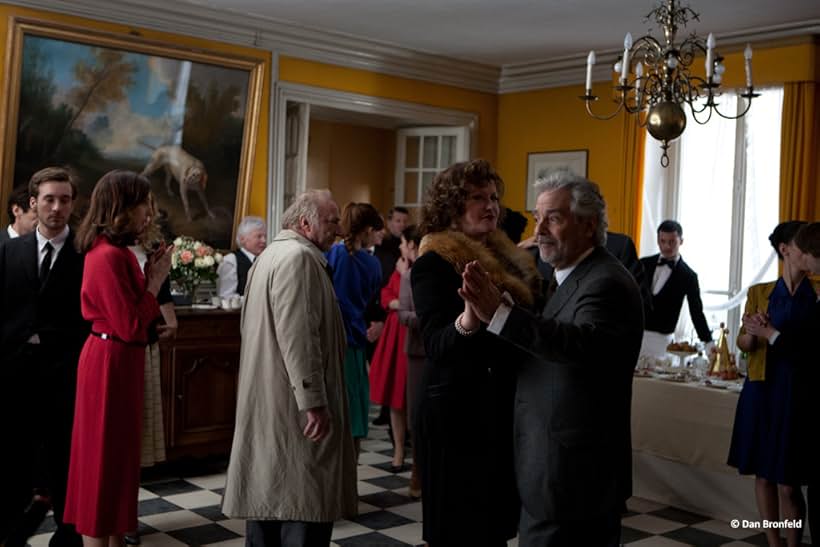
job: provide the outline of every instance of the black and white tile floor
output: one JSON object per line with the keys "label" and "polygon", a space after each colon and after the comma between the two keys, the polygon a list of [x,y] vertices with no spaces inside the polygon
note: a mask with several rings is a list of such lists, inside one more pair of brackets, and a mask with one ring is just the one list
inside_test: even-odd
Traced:
{"label": "black and white tile floor", "polygon": [[[207,545],[211,547],[244,547],[245,522],[240,520],[228,519],[219,511],[225,478],[224,472],[202,476],[170,477],[144,482],[139,492],[139,519],[142,545],[146,547],[174,547]],[[391,463],[392,449],[385,427],[371,427],[370,438],[363,443],[358,470],[359,517],[340,521],[333,526],[333,547],[363,546],[382,547],[422,545],[421,504],[408,496],[409,472],[394,475],[388,470]],[[638,498],[631,498],[628,503],[629,513],[623,517],[622,543],[631,547],[648,547],[715,546],[734,547],[767,545],[763,534],[732,529],[728,523]],[[30,542],[32,547],[47,547],[54,525],[50,516]],[[517,546],[516,540],[511,540],[509,546]]]}

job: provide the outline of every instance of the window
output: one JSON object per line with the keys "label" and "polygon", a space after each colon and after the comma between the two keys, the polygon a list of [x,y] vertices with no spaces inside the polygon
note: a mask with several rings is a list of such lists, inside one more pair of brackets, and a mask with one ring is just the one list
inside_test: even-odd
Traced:
{"label": "window", "polygon": [[[701,125],[688,117],[686,131],[670,150],[670,166],[665,170],[659,167],[659,144],[652,138],[646,139],[644,206],[641,246],[641,256],[657,253],[656,228],[666,218],[678,219],[683,228],[685,238],[680,254],[698,274],[707,319],[713,329],[725,322],[734,340],[743,308],[742,297],[734,298],[753,283],[777,278],[777,265],[768,238],[779,218],[780,131],[783,88],[766,88],[754,101],[746,115],[736,120],[727,120],[714,115],[708,123]],[[678,339],[697,339],[685,305],[675,334]],[[733,93],[724,93],[719,99],[722,113],[742,108],[744,100]]]}
{"label": "window", "polygon": [[420,208],[426,190],[430,185],[435,175],[450,165],[467,159],[469,148],[469,133],[467,127],[420,127],[422,128],[402,129],[397,132],[397,148],[395,194],[395,205],[404,206],[411,210]]}

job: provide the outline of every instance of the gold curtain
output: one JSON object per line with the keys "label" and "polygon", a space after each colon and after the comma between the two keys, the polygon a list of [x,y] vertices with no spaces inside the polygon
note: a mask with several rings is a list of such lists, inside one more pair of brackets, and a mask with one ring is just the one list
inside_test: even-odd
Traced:
{"label": "gold curtain", "polygon": [[624,164],[622,170],[624,178],[623,217],[622,230],[634,240],[636,248],[640,248],[641,221],[642,203],[645,141],[646,137],[646,129],[638,124],[643,118],[642,113],[640,117],[635,115],[624,115],[623,133],[625,146],[624,155]]}
{"label": "gold curtain", "polygon": [[815,82],[792,82],[784,84],[783,113],[782,117],[781,144],[780,221],[793,220],[816,221],[820,213],[820,155],[820,86]]}

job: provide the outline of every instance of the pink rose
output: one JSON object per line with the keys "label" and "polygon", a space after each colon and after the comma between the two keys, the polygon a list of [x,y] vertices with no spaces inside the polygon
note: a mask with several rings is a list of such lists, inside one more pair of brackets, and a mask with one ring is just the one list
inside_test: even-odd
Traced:
{"label": "pink rose", "polygon": [[194,254],[189,250],[185,250],[180,253],[180,259],[181,263],[186,265],[191,263],[192,262],[194,258]]}
{"label": "pink rose", "polygon": [[203,245],[197,248],[196,249],[196,253],[198,257],[203,257],[209,254],[210,254],[210,248],[207,246]]}

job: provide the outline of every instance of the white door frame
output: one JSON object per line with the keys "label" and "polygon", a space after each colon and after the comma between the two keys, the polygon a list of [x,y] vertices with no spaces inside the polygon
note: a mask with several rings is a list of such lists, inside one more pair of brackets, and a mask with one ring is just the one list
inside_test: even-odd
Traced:
{"label": "white door frame", "polygon": [[284,181],[286,113],[287,101],[300,102],[368,114],[373,114],[417,121],[418,125],[431,125],[464,126],[469,128],[470,140],[470,157],[477,156],[479,115],[475,113],[431,106],[420,104],[286,82],[275,81],[272,97],[273,109],[271,137],[271,150],[267,194],[267,200],[269,241],[279,230],[284,192],[284,186],[277,182]]}

